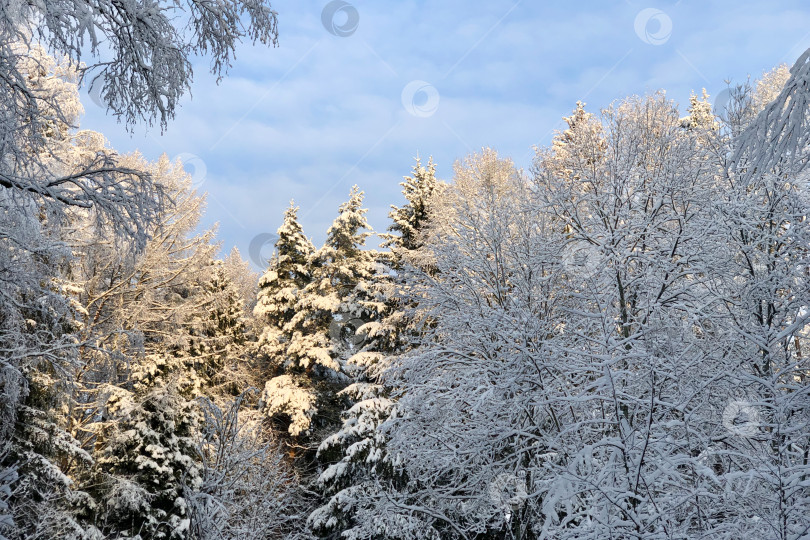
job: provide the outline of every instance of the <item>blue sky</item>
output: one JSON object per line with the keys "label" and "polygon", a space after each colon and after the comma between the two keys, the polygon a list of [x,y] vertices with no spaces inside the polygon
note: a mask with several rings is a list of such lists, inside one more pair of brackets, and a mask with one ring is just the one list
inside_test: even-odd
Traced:
{"label": "blue sky", "polygon": [[[399,182],[409,173],[415,156],[434,157],[439,178],[451,179],[453,161],[490,146],[528,170],[535,145],[546,145],[579,99],[593,112],[625,96],[663,90],[683,108],[691,91],[705,89],[715,97],[726,87],[725,79],[741,82],[781,63],[791,64],[810,44],[810,10],[803,1],[754,1],[714,2],[680,1],[554,2],[499,0],[396,1],[347,1],[337,5],[323,0],[278,0],[272,4],[279,14],[279,48],[241,45],[229,75],[217,86],[204,57],[195,61],[195,84],[166,133],[140,125],[130,134],[87,95],[82,96],[86,111],[81,127],[103,132],[119,152],[139,151],[151,160],[164,153],[182,159],[200,190],[208,191],[208,208],[202,226],[218,223],[224,254],[235,244],[248,259],[252,239],[271,235],[280,224],[284,208],[295,198],[305,232],[319,245],[353,183],[365,190],[370,224],[378,233],[386,230],[389,205],[402,203]],[[328,5],[334,13],[325,26],[322,14]]]}

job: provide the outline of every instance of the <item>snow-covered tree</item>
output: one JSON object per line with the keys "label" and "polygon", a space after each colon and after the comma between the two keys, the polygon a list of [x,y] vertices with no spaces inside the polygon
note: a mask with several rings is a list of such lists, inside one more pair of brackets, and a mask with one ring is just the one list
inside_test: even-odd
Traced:
{"label": "snow-covered tree", "polygon": [[[120,390],[132,390],[131,359],[143,360],[143,328],[157,321],[142,316],[173,300],[146,286],[115,306],[111,304],[128,297],[118,289],[138,288],[139,276],[128,282],[104,279],[127,272],[161,231],[157,224],[175,206],[158,177],[165,168],[146,165],[137,156],[119,157],[98,134],[76,131],[81,108],[76,83],[94,78],[113,113],[131,122],[141,117],[165,125],[190,82],[191,70],[187,55],[202,51],[212,53],[215,73],[224,73],[237,41],[246,34],[255,40],[276,43],[276,16],[265,2],[188,3],[76,2],[53,3],[6,2],[0,8],[0,126],[0,254],[0,421],[2,496],[0,535],[12,538],[100,538],[102,533],[91,525],[97,504],[77,487],[104,442],[90,424],[104,420],[98,390],[105,382]],[[106,293],[94,298],[82,287],[97,276],[79,271],[85,263],[101,270],[95,285]],[[98,59],[95,65],[79,65],[80,60]],[[93,312],[86,310],[89,301],[96,301]],[[172,322],[160,329],[167,335]],[[46,49],[61,57],[48,56]]]}
{"label": "snow-covered tree", "polygon": [[104,434],[107,443],[98,455],[94,477],[95,491],[99,494],[96,511],[99,528],[106,534],[116,537],[172,540],[189,538],[190,518],[186,486],[195,491],[201,486],[200,467],[196,460],[199,416],[195,403],[184,398],[178,385],[171,382],[167,385],[155,386],[142,393],[131,394],[112,387],[108,389],[107,410],[110,420]]}
{"label": "snow-covered tree", "polygon": [[[789,78],[784,68],[778,68],[758,82],[754,91],[734,97],[753,109],[751,124],[728,126],[727,132],[741,135],[725,139],[727,154],[735,156],[724,169],[717,198],[718,256],[712,267],[724,270],[715,274],[715,292],[722,314],[717,323],[717,339],[723,341],[736,363],[724,376],[728,389],[725,402],[721,403],[723,436],[715,439],[705,458],[713,465],[725,493],[736,493],[734,497],[714,499],[705,511],[724,517],[716,524],[717,537],[800,538],[809,531],[810,489],[799,480],[810,474],[807,456],[810,452],[808,405],[810,401],[809,366],[806,357],[809,292],[808,283],[808,195],[803,155],[808,154],[806,111],[779,118],[782,110],[806,99],[806,91],[798,81],[804,69],[805,53],[791,69]],[[767,136],[772,144],[764,145],[750,137]]]}
{"label": "snow-covered tree", "polygon": [[189,503],[191,510],[191,530],[193,537],[201,539],[292,538],[303,530],[303,520],[309,506],[298,476],[272,433],[262,429],[261,414],[257,411],[244,408],[244,393],[222,408],[207,399],[200,400],[203,419],[202,437],[198,445],[198,452],[201,459],[201,484],[190,495]]}
{"label": "snow-covered tree", "polygon": [[391,414],[394,404],[390,397],[390,391],[379,380],[387,365],[389,356],[407,351],[409,317],[406,310],[407,260],[421,245],[421,237],[428,222],[430,204],[438,185],[435,176],[435,166],[431,159],[426,169],[417,158],[412,177],[405,177],[401,184],[406,202],[402,207],[393,206],[389,216],[392,221],[388,234],[380,235],[392,252],[380,254],[381,269],[376,272],[368,283],[362,283],[371,320],[356,329],[363,339],[361,349],[347,360],[355,381],[340,392],[354,403],[342,416],[342,424],[339,430],[325,439],[319,446],[317,458],[327,466],[317,479],[317,486],[327,502],[310,516],[310,528],[323,537],[338,533],[349,535],[368,510],[382,493],[377,486],[379,481],[399,480],[393,472],[385,446],[385,436],[378,428]]}
{"label": "snow-covered tree", "polygon": [[[400,393],[396,414],[384,426],[389,448],[408,477],[408,488],[384,499],[376,509],[379,528],[402,522],[435,536],[556,537],[655,536],[661,529],[687,531],[690,522],[677,517],[700,475],[694,457],[705,448],[707,438],[697,434],[689,447],[668,444],[693,428],[672,405],[692,398],[702,379],[723,367],[721,355],[683,329],[696,311],[707,310],[708,289],[702,286],[705,224],[701,208],[707,208],[715,174],[699,132],[682,129],[677,109],[661,95],[627,100],[595,117],[579,106],[549,150],[540,150],[532,183],[489,150],[457,167],[454,184],[442,195],[427,243],[437,272],[420,276],[418,302],[429,318],[424,341],[389,372]],[[413,537],[405,528],[399,535]]]}
{"label": "snow-covered tree", "polygon": [[810,155],[806,152],[810,145],[810,96],[807,87],[810,82],[810,49],[804,52],[790,69],[790,75],[778,95],[770,102],[771,92],[767,91],[781,80],[782,70],[775,70],[769,77],[764,79],[761,92],[754,96],[754,106],[763,106],[762,110],[757,110],[758,117],[748,125],[735,142],[733,158],[737,173],[747,180],[752,176],[764,174],[787,166],[797,175],[807,166]]}
{"label": "snow-covered tree", "polygon": [[268,375],[263,396],[268,396],[270,400],[265,400],[265,405],[271,413],[282,412],[290,418],[290,434],[297,435],[307,428],[315,409],[315,399],[307,390],[299,389],[293,377],[287,373],[287,356],[291,341],[294,337],[294,327],[290,324],[296,313],[296,306],[302,296],[304,288],[311,282],[312,274],[310,259],[315,250],[311,242],[304,234],[297,217],[298,208],[291,202],[290,207],[285,211],[284,220],[277,232],[278,238],[266,272],[260,279],[257,300],[253,313],[261,329],[257,344],[259,352],[268,359],[266,371]]}
{"label": "snow-covered tree", "polygon": [[523,365],[540,346],[538,340],[552,331],[555,315],[549,293],[554,282],[540,270],[544,261],[553,259],[540,234],[544,225],[527,202],[533,198],[527,182],[508,160],[501,160],[494,151],[487,150],[456,165],[454,183],[440,193],[433,205],[425,245],[431,264],[418,273],[411,293],[423,314],[423,340],[388,370],[387,381],[396,391],[395,414],[383,424],[392,468],[408,482],[383,485],[383,494],[373,507],[366,508],[356,526],[367,534],[396,538],[432,538],[462,536],[503,529],[502,507],[489,497],[489,485],[501,475],[517,474],[526,463],[516,432],[537,433],[544,428],[539,416],[526,416],[526,407],[530,408],[531,380],[538,376]]}
{"label": "snow-covered tree", "polygon": [[301,296],[303,290],[311,281],[313,275],[309,260],[315,249],[311,242],[304,234],[297,217],[298,208],[291,203],[284,215],[284,221],[277,231],[278,237],[273,255],[270,260],[265,274],[259,279],[257,300],[253,312],[261,328],[258,343],[261,352],[270,357],[272,364],[279,365],[283,363],[290,337],[288,325],[295,314],[295,307]]}
{"label": "snow-covered tree", "polygon": [[193,367],[203,382],[204,387],[201,392],[215,398],[238,395],[250,385],[250,377],[246,370],[247,366],[245,360],[247,340],[247,321],[244,310],[244,301],[236,285],[229,276],[223,261],[216,260],[203,270],[202,292],[195,306],[191,324],[191,335],[188,354],[192,357]]}
{"label": "snow-covered tree", "polygon": [[[41,48],[30,47],[23,53],[5,57],[4,69],[17,70],[11,79],[19,83],[2,95],[4,100],[1,138],[4,158],[0,167],[0,239],[4,277],[0,286],[0,410],[0,437],[12,445],[0,467],[18,471],[9,504],[15,520],[13,528],[30,538],[81,535],[73,506],[81,495],[72,479],[65,475],[66,468],[90,460],[70,434],[68,409],[73,386],[71,376],[79,366],[82,309],[68,270],[76,252],[63,240],[79,214],[96,224],[105,224],[112,239],[131,233],[135,245],[142,245],[143,233],[160,207],[160,192],[145,172],[127,167],[108,149],[88,147],[85,135],[72,130],[81,111],[74,69],[49,57]],[[29,117],[20,117],[22,105]]]}
{"label": "snow-covered tree", "polygon": [[[683,128],[675,105],[661,93],[645,98],[631,98],[602,112],[595,141],[585,142],[583,152],[598,148],[598,158],[581,164],[568,161],[562,169],[554,156],[539,155],[535,175],[543,205],[556,229],[565,233],[560,245],[566,286],[562,297],[567,313],[549,347],[562,382],[554,401],[572,405],[555,414],[559,432],[548,447],[555,454],[543,464],[542,488],[527,487],[536,493],[543,516],[534,531],[560,537],[598,538],[607,535],[650,537],[660,534],[684,535],[695,525],[688,516],[701,515],[700,501],[688,497],[706,489],[705,467],[695,458],[709,446],[711,423],[697,421],[691,412],[700,400],[702,384],[727,368],[723,351],[713,348],[705,333],[696,329],[716,311],[707,282],[711,215],[717,165],[705,140],[710,131],[702,120]],[[691,112],[702,110],[698,100]]]}
{"label": "snow-covered tree", "polygon": [[718,128],[717,119],[715,113],[712,109],[712,105],[709,101],[709,96],[704,88],[700,97],[693,92],[689,98],[689,107],[687,108],[688,116],[681,120],[681,125],[686,128],[691,129],[713,130]]}
{"label": "snow-covered tree", "polygon": [[[236,46],[244,37],[263,44],[277,45],[277,15],[266,0],[247,0],[213,3],[197,0],[178,2],[152,1],[147,2],[106,0],[95,2],[84,0],[70,0],[57,3],[6,2],[1,7],[0,56],[5,88],[14,89],[14,82],[23,81],[25,74],[14,67],[18,60],[29,53],[24,44],[32,40],[77,65],[82,61],[86,63],[81,68],[84,77],[101,86],[100,94],[112,114],[131,123],[141,119],[160,122],[162,128],[173,117],[180,99],[189,89],[192,78],[191,56],[203,53],[211,55],[211,72],[221,79],[230,66]],[[41,121],[26,94],[22,93],[22,100],[12,93],[5,102],[16,115]]]}
{"label": "snow-covered tree", "polygon": [[203,360],[217,360],[214,356],[201,357],[199,348],[213,347],[208,339],[214,323],[210,318],[221,302],[222,291],[215,292],[211,285],[210,267],[216,247],[210,243],[214,231],[193,235],[205,202],[190,189],[190,178],[179,163],[171,164],[165,156],[156,164],[150,165],[137,156],[129,158],[151,173],[162,185],[174,202],[160,212],[157,223],[149,229],[151,237],[142,251],[132,256],[120,251],[120,242],[110,239],[103,228],[84,227],[76,229],[78,238],[67,238],[72,242],[85,244],[71,269],[72,280],[78,288],[77,302],[81,307],[81,365],[73,376],[77,386],[74,392],[76,403],[72,407],[71,433],[86,445],[96,446],[96,424],[103,418],[105,406],[100,389],[111,384],[128,391],[167,383],[175,377],[188,398],[198,395],[207,382]]}
{"label": "snow-covered tree", "polygon": [[[373,254],[363,249],[367,237],[371,234],[365,216],[367,210],[362,208],[363,193],[355,186],[351,191],[349,200],[340,206],[338,216],[328,230],[325,244],[307,258],[309,281],[297,294],[294,305],[287,304],[291,316],[281,329],[283,337],[283,351],[276,356],[279,367],[274,378],[268,380],[262,398],[268,416],[285,416],[290,420],[288,431],[293,436],[311,434],[313,427],[333,427],[338,421],[340,399],[334,396],[349,380],[345,370],[345,359],[356,351],[352,337],[369,309],[362,304],[365,295],[361,290],[377,268]],[[285,279],[297,279],[296,273],[288,272]],[[256,310],[262,309],[261,291]],[[271,268],[268,274],[273,277],[279,274]]]}
{"label": "snow-covered tree", "polygon": [[66,472],[73,467],[88,467],[94,460],[66,430],[64,394],[68,391],[69,382],[58,372],[34,368],[28,372],[28,394],[18,411],[17,428],[7,443],[5,462],[13,464],[4,474],[13,474],[8,489],[9,522],[0,524],[0,537],[5,533],[9,539],[84,538],[89,531],[80,516],[82,509],[91,499]]}
{"label": "snow-covered tree", "polygon": [[252,270],[250,263],[243,259],[237,247],[234,246],[229,254],[224,260],[225,270],[228,277],[235,285],[243,301],[246,315],[251,316],[257,300],[258,288],[257,284],[260,276]]}
{"label": "snow-covered tree", "polygon": [[399,184],[403,187],[402,192],[407,202],[401,207],[392,205],[389,214],[392,224],[388,227],[389,233],[380,235],[384,240],[383,247],[390,247],[394,252],[398,249],[414,250],[421,247],[420,233],[428,221],[430,200],[437,188],[438,182],[435,176],[436,165],[430,157],[427,167],[421,165],[421,160],[417,157],[416,162],[412,169],[413,176],[404,176],[404,182]]}

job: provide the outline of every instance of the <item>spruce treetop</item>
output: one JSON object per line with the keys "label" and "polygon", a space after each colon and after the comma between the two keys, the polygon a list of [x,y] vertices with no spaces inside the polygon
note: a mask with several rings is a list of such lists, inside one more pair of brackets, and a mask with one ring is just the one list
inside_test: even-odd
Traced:
{"label": "spruce treetop", "polygon": [[436,166],[431,157],[426,167],[421,164],[421,160],[418,156],[412,170],[413,176],[406,176],[400,184],[403,188],[402,192],[406,199],[407,203],[400,208],[392,204],[389,218],[394,222],[387,228],[390,233],[381,235],[384,239],[382,246],[394,249],[400,248],[410,250],[417,249],[421,244],[418,237],[419,231],[427,221],[429,202],[437,186],[438,182],[435,177],[435,170]]}

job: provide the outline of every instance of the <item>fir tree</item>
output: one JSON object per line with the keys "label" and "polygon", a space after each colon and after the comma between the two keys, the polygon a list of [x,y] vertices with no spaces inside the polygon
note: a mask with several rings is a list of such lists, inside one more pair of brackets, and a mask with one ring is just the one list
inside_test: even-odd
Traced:
{"label": "fir tree", "polygon": [[262,327],[258,342],[260,352],[271,358],[271,362],[278,365],[286,354],[286,345],[289,341],[289,335],[284,334],[285,327],[290,323],[295,313],[295,307],[303,290],[311,281],[310,258],[315,250],[311,242],[303,233],[302,228],[297,219],[298,208],[291,202],[290,207],[285,211],[283,224],[277,229],[278,238],[273,255],[266,271],[259,280],[259,289],[253,313]]}
{"label": "fir tree", "polygon": [[184,398],[176,384],[156,386],[142,395],[114,390],[107,403],[111,421],[108,442],[97,461],[97,480],[103,491],[101,515],[104,530],[116,537],[177,540],[187,538],[190,522],[186,499],[188,490],[196,490],[201,483],[199,466],[196,460],[196,440],[198,436],[198,413],[194,403]]}
{"label": "fir tree", "polygon": [[223,262],[218,260],[213,262],[210,268],[211,276],[203,282],[201,308],[195,312],[193,335],[190,344],[190,356],[194,358],[194,367],[205,386],[202,392],[213,397],[239,395],[246,385],[242,363],[247,336],[247,327],[243,301],[239,291],[227,273]]}
{"label": "fir tree", "polygon": [[393,461],[386,451],[386,437],[378,428],[392,413],[395,404],[390,397],[390,390],[379,381],[390,356],[402,353],[408,348],[407,328],[410,318],[406,311],[408,307],[402,295],[406,286],[407,267],[422,244],[421,235],[430,218],[430,202],[439,185],[435,177],[435,165],[431,159],[425,168],[417,157],[412,176],[406,176],[401,184],[406,202],[402,207],[393,206],[389,216],[392,222],[382,244],[392,250],[380,258],[382,263],[369,281],[358,285],[364,290],[355,292],[355,296],[362,296],[370,321],[359,329],[366,337],[362,349],[347,360],[355,381],[340,393],[354,403],[343,415],[341,428],[320,443],[317,456],[326,466],[315,485],[327,501],[310,515],[309,526],[317,535],[326,537],[352,530],[373,506],[370,502],[381,495],[380,486],[387,483],[402,484],[405,480],[396,472]]}
{"label": "fir tree", "polygon": [[428,210],[430,200],[438,185],[435,175],[436,165],[430,157],[427,167],[422,166],[420,158],[416,157],[416,162],[412,169],[413,176],[406,176],[400,184],[407,203],[401,207],[392,205],[389,214],[392,224],[388,227],[389,233],[380,235],[384,240],[381,246],[390,248],[395,252],[399,249],[414,250],[419,248],[422,244],[419,238],[419,234],[429,217]]}
{"label": "fir tree", "polygon": [[269,417],[283,415],[291,419],[287,429],[292,436],[312,435],[313,422],[322,428],[337,423],[340,406],[336,394],[349,380],[345,371],[345,359],[354,352],[352,340],[346,340],[346,330],[353,334],[356,329],[356,321],[362,321],[367,312],[359,297],[353,293],[358,285],[370,279],[376,266],[372,254],[363,250],[366,238],[371,234],[365,216],[367,210],[362,208],[363,194],[355,185],[351,191],[349,200],[340,206],[338,216],[328,230],[326,243],[308,258],[309,275],[299,271],[303,262],[301,258],[281,273],[272,266],[267,275],[272,281],[282,275],[297,285],[303,282],[303,277],[310,276],[310,281],[294,295],[290,291],[281,293],[282,303],[277,304],[261,298],[258,307],[275,314],[276,320],[285,322],[269,330],[277,335],[276,341],[282,344],[276,359],[276,376],[268,381],[262,398]]}
{"label": "fir tree", "polygon": [[258,283],[260,275],[253,271],[249,262],[243,259],[238,248],[234,246],[229,254],[223,261],[226,273],[228,277],[235,285],[244,303],[244,311],[250,322],[251,321],[253,310],[256,304],[258,289]]}
{"label": "fir tree", "polygon": [[694,93],[690,94],[689,100],[690,104],[687,110],[689,115],[681,120],[682,127],[694,130],[699,129],[712,131],[718,129],[719,125],[712,110],[712,105],[708,100],[709,96],[704,88],[700,97]]}
{"label": "fir tree", "polygon": [[311,242],[304,234],[297,217],[298,208],[291,203],[284,216],[284,221],[277,231],[278,237],[273,255],[266,271],[259,281],[259,288],[254,314],[262,328],[257,344],[257,352],[267,359],[265,390],[262,396],[262,408],[270,417],[285,415],[289,421],[288,432],[295,436],[306,430],[315,411],[315,399],[308,390],[298,387],[299,375],[291,371],[291,365],[287,360],[294,330],[293,319],[296,313],[296,308],[304,289],[312,281],[311,257],[315,250]]}

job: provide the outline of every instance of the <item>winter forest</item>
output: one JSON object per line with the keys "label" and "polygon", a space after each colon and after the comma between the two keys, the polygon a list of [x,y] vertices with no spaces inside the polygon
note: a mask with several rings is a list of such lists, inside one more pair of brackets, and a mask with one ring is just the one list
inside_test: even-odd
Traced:
{"label": "winter forest", "polygon": [[127,124],[170,128],[180,98],[191,89],[191,55],[208,54],[214,74],[225,75],[241,39],[272,49],[281,21],[265,0],[107,0],[13,1],[0,2],[0,430],[0,539],[523,539],[810,539],[810,220],[810,49],[795,61],[730,88],[729,105],[718,115],[704,90],[680,106],[661,92],[623,98],[598,111],[578,101],[549,146],[537,148],[529,171],[489,147],[456,161],[452,178],[438,180],[432,158],[417,158],[401,184],[404,203],[391,206],[387,231],[372,232],[360,187],[351,188],[319,247],[303,230],[295,203],[273,221],[278,237],[263,274],[255,274],[236,248],[222,259],[215,231],[198,227],[206,202],[179,163],[116,152],[101,133],[80,129],[80,86],[97,83],[109,113]]}

